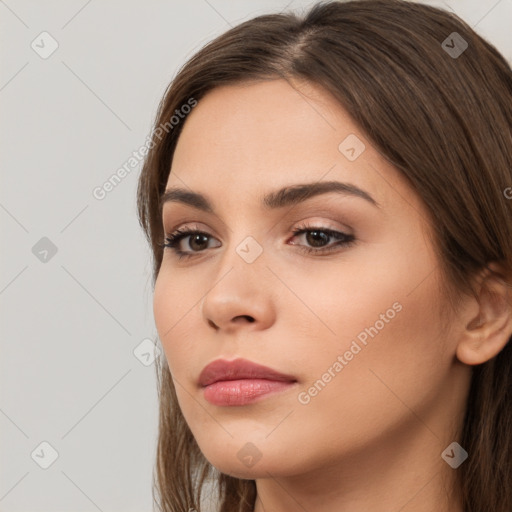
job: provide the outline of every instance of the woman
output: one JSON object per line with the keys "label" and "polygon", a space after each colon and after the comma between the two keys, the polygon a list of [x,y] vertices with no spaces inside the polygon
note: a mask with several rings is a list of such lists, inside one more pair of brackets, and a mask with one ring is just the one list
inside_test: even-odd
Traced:
{"label": "woman", "polygon": [[[426,5],[390,0],[319,3],[302,17],[292,13],[261,16],[238,25],[205,46],[180,69],[161,102],[138,190],[139,217],[154,254],[154,315],[164,355],[158,367],[160,410],[156,488],[160,510],[272,511],[355,512],[370,510],[471,512],[512,510],[512,292],[512,71],[502,55],[455,15]],[[205,486],[210,481],[217,492],[210,497]]]}

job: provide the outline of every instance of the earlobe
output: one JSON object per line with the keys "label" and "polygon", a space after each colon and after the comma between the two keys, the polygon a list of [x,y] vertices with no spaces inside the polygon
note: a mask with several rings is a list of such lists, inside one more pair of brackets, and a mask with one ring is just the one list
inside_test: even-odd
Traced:
{"label": "earlobe", "polygon": [[511,338],[512,334],[512,318],[511,285],[507,284],[495,263],[491,264],[486,275],[479,286],[478,303],[479,307],[477,315],[470,319],[466,326],[457,346],[456,354],[458,359],[465,364],[472,365],[482,364],[496,356],[504,348]]}

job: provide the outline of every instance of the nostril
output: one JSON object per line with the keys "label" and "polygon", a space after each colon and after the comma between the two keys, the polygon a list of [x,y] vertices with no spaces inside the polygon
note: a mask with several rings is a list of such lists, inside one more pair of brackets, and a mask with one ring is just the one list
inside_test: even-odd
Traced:
{"label": "nostril", "polygon": [[250,322],[251,323],[252,323],[256,320],[254,318],[248,315],[242,315],[235,317],[234,321],[235,320],[236,321],[241,318],[243,318]]}

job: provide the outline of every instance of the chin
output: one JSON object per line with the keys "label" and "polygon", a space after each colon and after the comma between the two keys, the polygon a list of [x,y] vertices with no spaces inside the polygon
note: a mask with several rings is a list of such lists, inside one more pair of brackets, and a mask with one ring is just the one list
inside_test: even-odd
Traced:
{"label": "chin", "polygon": [[269,478],[269,473],[273,475],[274,473],[271,471],[265,471],[260,468],[256,470],[256,467],[250,468],[241,469],[240,466],[235,468],[233,464],[226,465],[214,465],[215,468],[222,473],[230,476],[235,478],[247,480],[254,480],[262,478]]}
{"label": "chin", "polygon": [[203,454],[210,464],[222,473],[237,478],[251,480],[273,476],[278,477],[293,474],[301,470],[299,460],[295,463],[287,459],[286,454],[286,450],[271,450],[268,448],[259,450],[251,443],[245,443],[241,447],[237,441],[232,444],[218,445],[209,449],[204,450],[200,447]]}

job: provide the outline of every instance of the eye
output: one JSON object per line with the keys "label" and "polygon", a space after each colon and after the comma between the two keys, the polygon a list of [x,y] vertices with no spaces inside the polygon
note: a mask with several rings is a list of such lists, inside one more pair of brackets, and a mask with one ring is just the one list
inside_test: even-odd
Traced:
{"label": "eye", "polygon": [[[337,250],[341,247],[347,247],[355,243],[355,236],[320,226],[302,226],[293,230],[294,235],[291,239],[303,237],[307,245],[291,242],[291,245],[296,245],[300,250],[309,254],[322,254],[331,252]],[[171,249],[179,259],[188,258],[209,248],[221,246],[220,241],[216,246],[209,243],[215,239],[211,235],[203,231],[196,229],[183,228],[185,229],[179,229],[166,236],[165,241],[161,246]]]}
{"label": "eye", "polygon": [[347,247],[355,243],[356,239],[353,235],[320,226],[302,226],[293,230],[294,236],[293,238],[297,238],[305,235],[304,239],[310,246],[298,244],[292,242],[291,245],[297,245],[305,252],[310,254],[327,253],[337,250],[341,247]]}
{"label": "eye", "polygon": [[[172,249],[180,259],[192,256],[195,252],[200,252],[208,248],[208,244],[209,240],[215,240],[207,233],[199,230],[186,228],[184,229],[179,229],[166,236],[163,246]],[[183,245],[188,245],[189,249],[183,250]],[[189,238],[188,242],[184,244],[181,243]]]}

